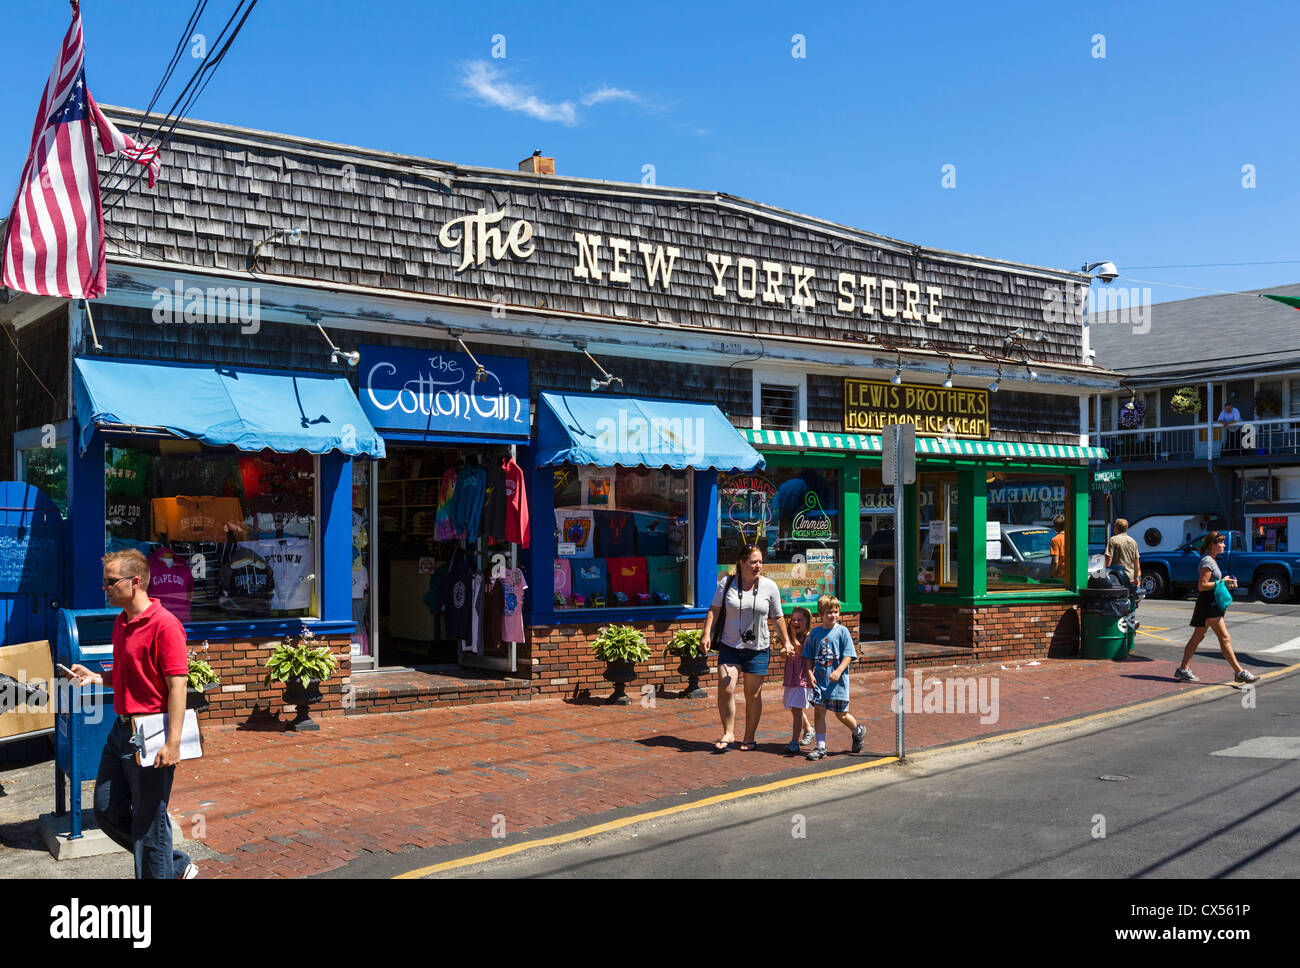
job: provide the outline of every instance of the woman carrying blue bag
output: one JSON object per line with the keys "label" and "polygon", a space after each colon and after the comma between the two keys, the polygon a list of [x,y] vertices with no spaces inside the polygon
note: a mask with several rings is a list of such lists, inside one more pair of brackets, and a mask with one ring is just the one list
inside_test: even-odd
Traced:
{"label": "woman carrying blue bag", "polygon": [[1233,669],[1235,681],[1239,683],[1254,683],[1259,677],[1242,668],[1234,655],[1224,617],[1226,608],[1232,603],[1232,590],[1238,584],[1234,578],[1224,578],[1215,559],[1224,549],[1226,542],[1224,536],[1218,532],[1207,533],[1201,549],[1203,556],[1199,564],[1198,581],[1198,595],[1190,625],[1195,629],[1185,648],[1181,664],[1174,674],[1175,680],[1189,682],[1199,681],[1190,670],[1189,665],[1206,633],[1207,626],[1215,632],[1223,655]]}

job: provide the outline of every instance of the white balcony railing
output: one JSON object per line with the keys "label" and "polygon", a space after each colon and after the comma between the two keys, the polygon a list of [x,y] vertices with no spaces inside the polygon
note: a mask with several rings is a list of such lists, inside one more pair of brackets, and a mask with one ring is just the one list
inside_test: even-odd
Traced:
{"label": "white balcony railing", "polygon": [[1113,462],[1184,460],[1242,456],[1300,454],[1300,417],[1247,420],[1236,424],[1226,430],[1217,423],[1169,428],[1139,428],[1090,434],[1094,446],[1104,446]]}

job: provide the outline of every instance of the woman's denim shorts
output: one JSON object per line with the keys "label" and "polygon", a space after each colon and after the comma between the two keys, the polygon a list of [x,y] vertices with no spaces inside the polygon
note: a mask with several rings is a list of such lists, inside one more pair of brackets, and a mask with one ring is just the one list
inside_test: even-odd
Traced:
{"label": "woman's denim shorts", "polygon": [[737,666],[744,674],[767,675],[770,657],[770,649],[739,649],[720,643],[718,651],[719,665]]}

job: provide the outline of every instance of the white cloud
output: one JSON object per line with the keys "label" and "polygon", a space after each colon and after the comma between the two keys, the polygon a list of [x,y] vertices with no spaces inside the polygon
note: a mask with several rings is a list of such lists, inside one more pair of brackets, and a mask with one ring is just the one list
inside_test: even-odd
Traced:
{"label": "white cloud", "polygon": [[468,64],[462,81],[473,94],[486,103],[509,110],[523,112],[541,121],[557,121],[566,125],[574,125],[577,121],[575,106],[569,101],[550,103],[542,101],[525,89],[506,81],[501,71],[486,62],[475,61]]}
{"label": "white cloud", "polygon": [[622,100],[640,103],[642,99],[633,92],[604,85],[596,91],[582,97],[581,103],[586,106],[591,106],[605,101]]}

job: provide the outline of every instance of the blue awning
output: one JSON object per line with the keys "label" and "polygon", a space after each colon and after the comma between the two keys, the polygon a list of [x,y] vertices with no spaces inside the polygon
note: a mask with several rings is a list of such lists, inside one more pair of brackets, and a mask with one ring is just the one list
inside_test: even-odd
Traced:
{"label": "blue awning", "polygon": [[764,467],[764,459],[737,431],[715,405],[640,399],[623,396],[597,395],[591,396],[545,392],[540,395],[537,411],[538,467],[568,462],[579,465],[668,467],[675,469],[755,470]]}
{"label": "blue awning", "polygon": [[221,366],[78,357],[74,362],[76,372],[74,395],[81,451],[85,452],[97,428],[127,433],[152,433],[199,441],[214,447],[233,446],[250,453],[267,449],[283,453],[301,451],[320,455],[335,450],[353,457],[384,458],[384,444],[367,418],[347,380],[341,376],[296,372],[259,370]]}

